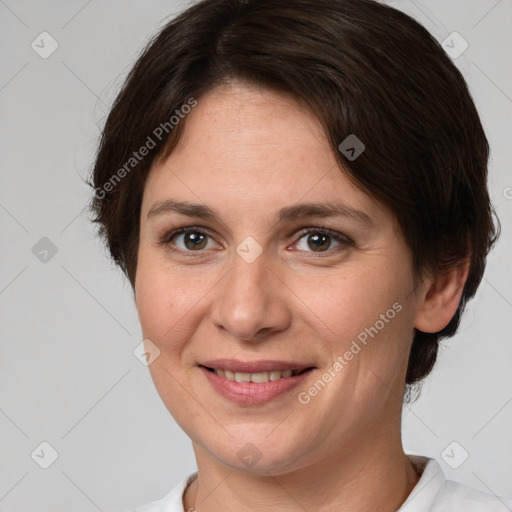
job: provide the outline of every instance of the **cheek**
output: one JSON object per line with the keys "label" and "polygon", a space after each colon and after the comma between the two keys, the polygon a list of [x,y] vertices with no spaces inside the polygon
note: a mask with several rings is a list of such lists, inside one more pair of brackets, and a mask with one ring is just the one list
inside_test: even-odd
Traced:
{"label": "cheek", "polygon": [[376,382],[378,376],[386,382],[392,382],[398,374],[404,370],[413,332],[414,306],[409,303],[408,290],[408,283],[397,275],[390,272],[384,272],[382,267],[373,268],[366,264],[365,268],[353,268],[341,277],[331,279],[327,282],[320,283],[321,289],[304,286],[301,290],[304,304],[308,306],[307,314],[312,322],[320,320],[332,362],[336,361],[339,356],[343,356],[344,373],[357,380],[360,386],[366,378],[363,388],[372,387]]}
{"label": "cheek", "polygon": [[195,330],[194,315],[201,294],[196,281],[190,281],[170,268],[154,255],[141,249],[139,255],[136,281],[135,286],[137,311],[144,339],[148,339],[157,346],[160,351],[159,355],[148,367],[157,392],[171,414],[182,428],[186,428],[186,418],[182,412],[190,409],[186,402],[190,397],[187,393],[183,394],[183,359],[187,341]]}
{"label": "cheek", "polygon": [[187,313],[191,313],[200,296],[200,290],[197,281],[189,280],[163,265],[161,260],[153,257],[141,250],[139,255],[136,284],[136,304],[143,335],[162,347],[169,344],[173,345],[173,340],[177,340],[176,332],[182,330],[188,319]]}
{"label": "cheek", "polygon": [[199,328],[202,320],[207,316],[211,301],[211,297],[215,292],[215,287],[220,281],[222,276],[214,272],[203,271],[198,276],[198,269],[192,265],[190,269],[172,265],[166,257],[164,251],[158,252],[150,249],[140,248],[136,283],[136,304],[139,320],[144,338],[149,338],[167,356],[167,360],[175,366],[185,362],[187,348],[190,340]]}
{"label": "cheek", "polygon": [[295,286],[291,286],[304,305],[311,322],[316,317],[316,323],[320,322],[327,333],[338,336],[340,340],[348,340],[355,337],[366,328],[371,326],[398,300],[400,294],[396,285],[390,281],[383,283],[382,278],[378,278],[379,271],[366,266],[358,268],[344,269],[343,274],[331,274],[321,278],[296,280]]}

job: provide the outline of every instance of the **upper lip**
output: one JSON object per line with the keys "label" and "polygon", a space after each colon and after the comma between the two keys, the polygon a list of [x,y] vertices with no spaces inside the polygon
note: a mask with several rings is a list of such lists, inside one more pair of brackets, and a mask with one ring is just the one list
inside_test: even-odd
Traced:
{"label": "upper lip", "polygon": [[309,368],[314,368],[314,365],[287,361],[272,360],[242,361],[231,359],[216,359],[200,363],[200,366],[216,369],[228,370],[234,372],[253,373],[275,371],[295,370],[300,371]]}

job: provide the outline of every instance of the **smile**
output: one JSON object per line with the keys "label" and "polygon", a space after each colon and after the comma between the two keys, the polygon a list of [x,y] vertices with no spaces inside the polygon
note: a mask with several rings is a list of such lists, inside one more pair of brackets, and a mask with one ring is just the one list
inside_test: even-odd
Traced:
{"label": "smile", "polygon": [[234,372],[230,370],[226,370],[215,368],[210,368],[206,367],[207,370],[227,379],[231,381],[241,382],[264,383],[271,381],[276,381],[283,378],[288,378],[297,376],[311,369],[309,368],[298,370],[285,370],[281,371],[277,370],[253,373],[241,372]]}
{"label": "smile", "polygon": [[250,363],[230,360],[218,360],[198,365],[207,382],[215,393],[235,404],[245,406],[252,406],[261,405],[277,399],[295,398],[291,392],[313,373],[316,367],[291,363],[264,361]]}

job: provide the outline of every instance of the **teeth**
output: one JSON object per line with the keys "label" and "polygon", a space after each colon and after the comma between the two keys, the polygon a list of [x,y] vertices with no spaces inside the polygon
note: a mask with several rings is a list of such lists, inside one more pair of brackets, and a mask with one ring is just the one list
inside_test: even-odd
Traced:
{"label": "teeth", "polygon": [[214,369],[215,373],[220,376],[226,378],[231,381],[242,382],[264,383],[290,377],[294,374],[292,370],[279,371],[261,372],[256,373],[234,372],[228,370]]}
{"label": "teeth", "polygon": [[250,382],[251,380],[251,375],[250,373],[236,372],[235,375],[235,380],[238,382]]}
{"label": "teeth", "polygon": [[269,380],[269,376],[268,372],[262,372],[258,373],[255,373],[251,374],[251,382],[256,382],[261,383],[268,382]]}

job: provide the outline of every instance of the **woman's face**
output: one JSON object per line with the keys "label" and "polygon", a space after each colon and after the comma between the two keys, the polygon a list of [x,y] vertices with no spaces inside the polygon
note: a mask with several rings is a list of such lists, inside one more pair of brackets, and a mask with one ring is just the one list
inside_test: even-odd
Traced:
{"label": "woman's face", "polygon": [[313,114],[286,95],[241,85],[234,85],[213,90],[201,98],[188,115],[183,136],[169,158],[154,165],[146,183],[142,205],[137,274],[135,288],[137,309],[148,351],[158,356],[149,366],[156,388],[169,411],[193,441],[198,455],[247,471],[279,474],[368,449],[383,435],[399,435],[403,388],[418,299],[413,292],[410,253],[390,212],[353,185],[338,164],[321,127]]}

